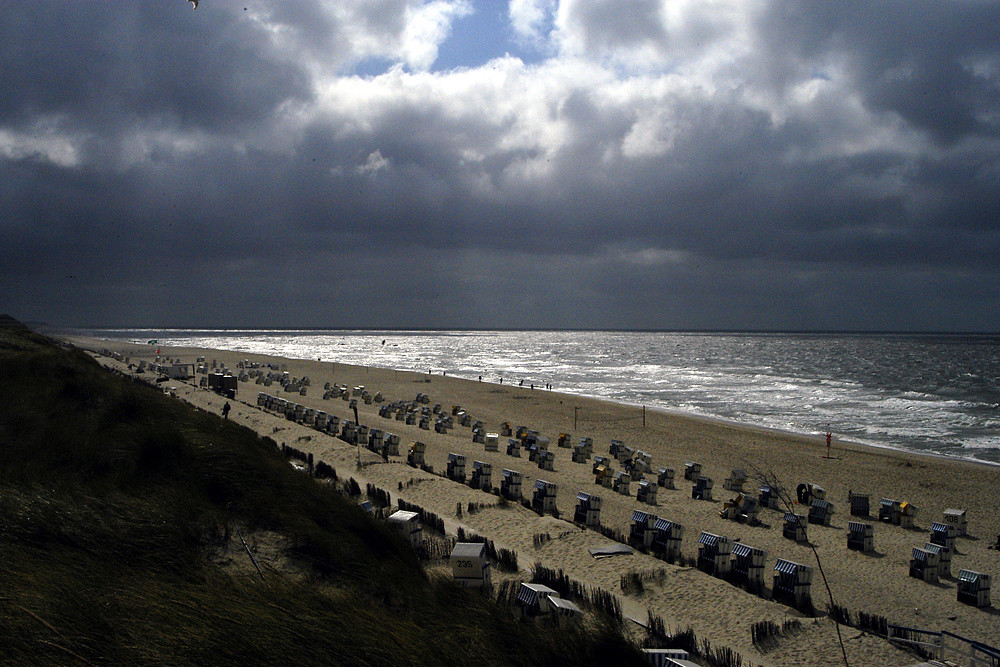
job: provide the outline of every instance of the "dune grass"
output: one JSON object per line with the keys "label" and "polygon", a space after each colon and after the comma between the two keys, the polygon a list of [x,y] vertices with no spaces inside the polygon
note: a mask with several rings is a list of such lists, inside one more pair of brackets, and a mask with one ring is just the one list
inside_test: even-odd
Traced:
{"label": "dune grass", "polygon": [[[0,324],[0,584],[0,661],[10,664],[438,664],[557,664],[638,663],[642,659],[611,622],[555,628],[544,622],[525,622],[484,596],[426,576],[412,550],[398,536],[322,484],[291,468],[273,445],[247,429],[185,405],[148,386],[108,372],[79,351],[65,349],[7,321]],[[287,558],[300,566],[294,573],[265,568],[263,580],[248,568],[224,568],[212,559],[236,526],[245,531],[279,535]]]}

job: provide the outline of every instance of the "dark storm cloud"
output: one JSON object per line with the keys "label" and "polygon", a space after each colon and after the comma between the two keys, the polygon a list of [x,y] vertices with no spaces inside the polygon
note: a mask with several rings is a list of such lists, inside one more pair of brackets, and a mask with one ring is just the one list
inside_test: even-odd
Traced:
{"label": "dark storm cloud", "polygon": [[993,328],[1000,294],[996,257],[1000,254],[999,34],[990,3],[906,3],[887,16],[880,6],[775,2],[757,14],[740,4],[709,10],[683,6],[672,19],[658,2],[640,3],[633,14],[613,11],[614,3],[564,3],[556,38],[571,51],[530,67],[509,57],[476,69],[431,73],[397,68],[377,77],[348,77],[349,64],[377,56],[407,66],[433,52],[433,41],[412,46],[415,2],[275,3],[202,3],[197,13],[179,2],[34,2],[0,7],[0,69],[14,94],[0,96],[0,223],[5,239],[0,277],[4,308],[24,317],[68,322],[248,326],[446,326],[790,328]]}
{"label": "dark storm cloud", "polygon": [[[1000,43],[1000,9],[995,3],[972,0],[945,3],[924,0],[902,3],[861,3],[846,7],[840,2],[801,3],[788,1],[778,2],[760,15],[758,27],[768,50],[761,71],[772,75],[782,71],[786,76],[807,64],[821,69],[832,62],[843,61],[860,94],[872,110],[895,112],[913,126],[925,130],[941,142],[954,142],[965,136],[982,134],[996,136],[1000,131],[1000,120],[996,116],[1000,77],[997,48]],[[789,84],[788,79],[776,83]]]}
{"label": "dark storm cloud", "polygon": [[9,94],[0,97],[0,122],[23,128],[39,117],[53,116],[63,124],[111,136],[137,122],[165,127],[193,127],[208,132],[245,130],[247,125],[263,121],[284,100],[309,98],[309,80],[296,64],[270,57],[267,36],[246,20],[201,20],[202,14],[178,12],[181,3],[110,1],[4,3],[0,8],[0,38],[5,46],[0,51],[0,66]]}

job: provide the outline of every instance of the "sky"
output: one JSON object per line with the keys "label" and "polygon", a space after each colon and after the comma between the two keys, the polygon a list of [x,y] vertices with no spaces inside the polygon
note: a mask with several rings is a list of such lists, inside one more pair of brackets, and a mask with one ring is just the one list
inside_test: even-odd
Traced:
{"label": "sky", "polygon": [[201,0],[196,10],[185,0],[37,0],[0,3],[0,310],[23,320],[70,326],[293,328],[519,328],[1000,331],[1000,4],[994,0],[870,2],[755,0]]}

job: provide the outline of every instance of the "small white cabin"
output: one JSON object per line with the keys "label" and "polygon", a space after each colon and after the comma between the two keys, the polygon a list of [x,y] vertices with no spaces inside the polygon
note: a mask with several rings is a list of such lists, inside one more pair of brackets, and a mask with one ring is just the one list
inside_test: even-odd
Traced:
{"label": "small white cabin", "polygon": [[409,541],[412,547],[419,548],[422,544],[422,529],[419,520],[419,515],[412,511],[398,510],[388,518],[389,525],[395,528],[403,537]]}
{"label": "small white cabin", "polygon": [[453,574],[454,581],[460,585],[468,587],[487,587],[491,585],[491,565],[486,553],[486,543],[457,543],[452,552],[449,559]]}

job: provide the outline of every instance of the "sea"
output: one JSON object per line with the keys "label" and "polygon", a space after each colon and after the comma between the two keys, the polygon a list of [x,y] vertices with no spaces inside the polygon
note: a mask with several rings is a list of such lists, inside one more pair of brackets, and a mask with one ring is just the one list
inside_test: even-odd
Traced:
{"label": "sea", "polygon": [[887,448],[1000,464],[1000,335],[914,334],[552,331],[247,330],[151,329],[84,329],[66,333],[122,341],[211,348],[440,374],[552,390],[819,437],[830,431],[835,438]]}

